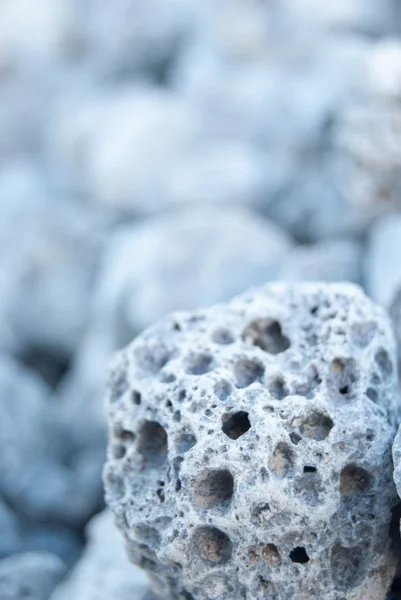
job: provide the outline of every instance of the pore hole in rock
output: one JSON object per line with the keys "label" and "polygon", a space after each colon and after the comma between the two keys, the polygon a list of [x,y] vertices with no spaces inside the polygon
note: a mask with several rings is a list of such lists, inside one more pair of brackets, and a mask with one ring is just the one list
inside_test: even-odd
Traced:
{"label": "pore hole in rock", "polygon": [[294,548],[294,549],[290,551],[289,556],[292,562],[302,564],[306,564],[310,559],[304,547],[299,546]]}
{"label": "pore hole in rock", "polygon": [[251,424],[249,420],[248,413],[244,411],[240,411],[235,413],[227,413],[222,416],[222,431],[229,437],[234,440],[236,440],[244,434],[251,428]]}
{"label": "pore hole in rock", "polygon": [[242,359],[238,360],[234,367],[234,374],[236,378],[237,387],[242,388],[248,387],[253,383],[257,381],[261,381],[263,377],[264,373],[264,368],[262,364],[258,361],[249,359]]}
{"label": "pore hole in rock", "polygon": [[389,355],[387,351],[381,347],[375,355],[375,361],[380,369],[385,378],[391,375],[393,371],[393,365]]}
{"label": "pore hole in rock", "polygon": [[277,400],[283,400],[288,394],[288,390],[286,387],[284,377],[281,375],[277,375],[269,379],[268,384],[268,389],[273,398]]}
{"label": "pore hole in rock", "polygon": [[361,568],[363,565],[363,555],[364,551],[362,547],[352,547],[348,548],[344,547],[338,542],[333,546],[330,561],[331,573],[333,582],[337,589],[348,589],[357,586],[360,580],[361,572]]}
{"label": "pore hole in rock", "polygon": [[138,391],[134,390],[132,393],[132,400],[135,405],[140,405],[141,403],[141,395]]}
{"label": "pore hole in rock", "polygon": [[301,423],[300,427],[300,431],[301,435],[307,438],[312,439],[318,441],[322,441],[326,439],[334,425],[332,419],[326,415],[317,412],[313,412]]}
{"label": "pore hole in rock", "polygon": [[115,500],[121,500],[125,493],[125,485],[123,479],[118,475],[110,471],[106,475],[106,481],[108,494]]}
{"label": "pore hole in rock", "polygon": [[229,330],[224,328],[222,328],[215,330],[212,334],[212,339],[215,343],[223,345],[228,345],[234,342],[234,336]]}
{"label": "pore hole in rock", "polygon": [[266,318],[253,321],[247,326],[242,335],[243,340],[247,343],[251,344],[260,348],[265,352],[276,355],[285,351],[290,347],[290,340],[282,332],[281,324],[276,319]]}
{"label": "pore hole in rock", "polygon": [[137,443],[137,450],[149,467],[157,467],[163,464],[167,457],[167,434],[164,428],[156,421],[145,421],[142,425],[139,431]]}
{"label": "pore hole in rock", "polygon": [[218,400],[224,401],[229,397],[232,391],[231,384],[225,380],[221,380],[216,383],[214,390],[215,395],[220,399]]}
{"label": "pore hole in rock", "polygon": [[212,565],[224,564],[230,560],[232,553],[232,544],[230,538],[220,530],[214,527],[208,526],[203,526],[196,529],[193,536],[192,541],[193,552],[204,561]]}
{"label": "pore hole in rock", "polygon": [[278,477],[283,477],[291,475],[293,471],[294,459],[294,454],[291,448],[284,442],[277,443],[277,445],[269,461],[269,466],[270,470],[274,472]]}
{"label": "pore hole in rock", "polygon": [[185,370],[188,374],[197,375],[201,375],[206,373],[212,370],[213,366],[214,360],[213,356],[209,353],[204,353],[194,354],[190,354],[186,359],[185,366]]}
{"label": "pore hole in rock", "polygon": [[278,566],[276,565],[280,564],[281,560],[280,554],[277,548],[274,544],[266,544],[262,549],[262,556],[264,560],[273,566]]}
{"label": "pore hole in rock", "polygon": [[357,380],[357,370],[356,361],[352,358],[335,358],[330,365],[329,383],[334,389],[338,393],[342,396],[349,396],[353,389],[353,385]]}
{"label": "pore hole in rock", "polygon": [[139,368],[143,371],[145,375],[158,373],[167,363],[172,358],[173,354],[172,350],[160,343],[155,342],[148,345],[141,346],[135,349],[134,353],[134,357]]}
{"label": "pore hole in rock", "polygon": [[340,477],[340,492],[343,497],[351,498],[363,493],[370,488],[372,481],[371,475],[365,469],[358,467],[355,463],[351,463],[342,470]]}
{"label": "pore hole in rock", "polygon": [[313,466],[310,466],[306,465],[305,467],[304,465],[303,472],[306,473],[315,473],[317,472],[317,468]]}
{"label": "pore hole in rock", "polygon": [[176,446],[178,454],[182,454],[187,452],[195,445],[197,441],[195,436],[191,433],[182,433],[178,438],[176,442]]}
{"label": "pore hole in rock", "polygon": [[376,403],[378,399],[378,395],[377,391],[373,388],[369,387],[366,391],[366,394],[369,399]]}
{"label": "pore hole in rock", "polygon": [[212,508],[217,506],[228,505],[232,498],[234,486],[234,478],[228,470],[211,470],[201,475],[200,476],[193,488],[192,498],[193,504],[199,508],[206,509]]}

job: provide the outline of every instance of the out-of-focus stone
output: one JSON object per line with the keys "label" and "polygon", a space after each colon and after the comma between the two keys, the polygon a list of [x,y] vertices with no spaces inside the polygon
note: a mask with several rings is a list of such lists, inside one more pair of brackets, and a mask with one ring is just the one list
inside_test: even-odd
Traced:
{"label": "out-of-focus stone", "polygon": [[24,599],[35,600],[49,600],[50,594],[65,574],[66,568],[62,561],[57,557],[49,553],[27,553],[14,556],[6,559],[0,560],[0,596],[2,600],[20,600]]}
{"label": "out-of-focus stone", "polygon": [[149,588],[149,583],[145,573],[130,563],[126,554],[123,537],[115,526],[112,514],[108,510],[93,518],[87,529],[88,537],[88,544],[82,557],[66,581],[61,584],[51,596],[51,600],[145,600],[145,595]]}

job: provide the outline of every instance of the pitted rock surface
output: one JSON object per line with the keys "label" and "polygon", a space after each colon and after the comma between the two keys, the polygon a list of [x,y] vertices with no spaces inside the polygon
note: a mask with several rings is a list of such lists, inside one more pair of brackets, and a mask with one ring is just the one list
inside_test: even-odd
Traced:
{"label": "pitted rock surface", "polygon": [[232,302],[206,310],[176,313],[146,331],[116,357],[107,394],[110,438],[104,477],[107,499],[127,539],[131,560],[149,573],[162,598],[207,600],[262,599],[384,600],[396,567],[390,551],[389,522],[397,498],[392,479],[391,445],[397,419],[395,345],[388,320],[382,310],[365,297],[358,287],[348,284],[271,284],[235,298]]}

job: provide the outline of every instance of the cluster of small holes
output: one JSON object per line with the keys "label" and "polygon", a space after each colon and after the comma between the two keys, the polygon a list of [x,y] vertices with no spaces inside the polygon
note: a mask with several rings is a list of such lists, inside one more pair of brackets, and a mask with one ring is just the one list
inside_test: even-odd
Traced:
{"label": "cluster of small holes", "polygon": [[[202,510],[225,508],[230,505],[234,490],[234,478],[227,469],[210,469],[199,474],[197,481],[191,483],[191,498],[193,506]],[[232,555],[232,543],[227,534],[212,525],[209,518],[209,525],[197,528],[192,537],[193,549],[198,558],[212,566],[226,563]],[[262,319],[251,323],[243,332],[242,338],[245,343],[253,345],[270,354],[285,352],[290,346],[290,340],[283,334],[280,323],[272,319]],[[158,466],[165,461],[167,454],[167,433],[157,421],[147,421],[139,430],[136,448],[148,466]],[[308,415],[288,437],[295,446],[304,438],[319,442],[326,439],[334,425],[333,420],[326,414],[315,412]],[[372,478],[369,473],[354,464],[346,466],[341,473],[339,489],[343,498],[352,498],[370,488]],[[355,372],[355,361],[351,359],[336,358],[330,364],[329,377],[340,395],[348,397],[357,379]],[[264,365],[258,360],[249,357],[238,359],[233,368],[237,388],[246,388],[257,382],[263,382],[265,375]],[[295,455],[290,445],[280,441],[270,456],[268,465],[271,472],[278,478],[294,477]],[[222,417],[222,432],[233,440],[237,440],[251,428],[248,411],[226,412]],[[209,372],[216,367],[215,359],[210,352],[198,352],[184,358],[184,370],[191,375],[201,375]],[[263,560],[273,566],[279,565],[282,559],[275,544],[259,544],[249,549],[249,556],[252,562]],[[279,373],[267,380],[265,384],[274,400],[283,400],[289,393],[284,376]],[[392,374],[393,366],[390,357],[383,348],[374,356],[382,379]],[[197,443],[193,433],[184,433],[174,440],[176,451],[180,454],[187,452]],[[219,380],[214,387],[214,392],[218,400],[224,402],[234,393],[231,384],[225,380]],[[212,332],[211,339],[215,344],[226,345],[233,343],[234,337],[228,329],[220,328]],[[252,514],[253,522],[266,526],[271,512],[268,504],[258,505]],[[355,327],[353,343],[363,346],[370,342],[372,327]],[[294,563],[305,564],[311,559],[304,547],[298,546],[285,555]],[[162,355],[147,366],[147,370],[154,372],[160,371],[170,358]],[[304,477],[320,479],[317,467],[313,464],[306,464],[302,467]],[[338,568],[344,549],[339,545],[332,553],[332,570]],[[160,502],[164,502],[164,481],[159,481],[157,492]],[[308,392],[294,385],[288,374],[291,390],[308,397]],[[366,389],[366,394],[373,402],[377,400],[377,391],[371,387]],[[132,404],[139,406],[141,402],[141,394],[135,390],[132,394]],[[167,373],[161,372],[158,379],[164,382],[174,381]],[[322,383],[317,370],[311,380],[315,387]],[[125,449],[116,446],[113,450],[117,459],[119,453],[125,454]],[[178,397],[182,402],[187,396],[186,390],[180,390]],[[178,456],[175,469],[178,476],[182,458]],[[117,393],[126,393],[123,380]],[[204,411],[206,416],[213,417],[212,407]],[[259,471],[269,479],[268,470],[263,467]],[[172,417],[177,421],[181,420],[180,414],[177,410]],[[176,491],[181,490],[181,481],[177,477]],[[267,407],[272,412],[279,412],[278,405],[272,402],[277,408]],[[120,481],[113,487],[121,490]],[[260,390],[258,385],[249,392]],[[228,411],[234,409],[229,401]],[[144,362],[143,355],[140,362],[143,368]],[[317,308],[311,312],[316,315]]]}
{"label": "cluster of small holes", "polygon": [[263,561],[274,567],[274,566],[278,566],[281,562],[281,557],[279,552],[277,548],[274,544],[270,543],[266,545],[262,544],[251,546],[248,550],[248,557],[252,563],[257,563]]}

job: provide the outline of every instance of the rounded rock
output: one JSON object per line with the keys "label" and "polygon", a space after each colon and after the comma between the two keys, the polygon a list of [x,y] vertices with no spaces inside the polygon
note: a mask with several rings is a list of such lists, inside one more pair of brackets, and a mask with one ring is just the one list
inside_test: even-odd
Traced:
{"label": "rounded rock", "polygon": [[[193,598],[197,600],[244,598],[325,598],[329,600],[384,600],[394,574],[396,564],[390,550],[389,523],[397,498],[392,479],[391,445],[398,417],[394,339],[385,313],[364,296],[359,288],[350,284],[271,284],[238,297],[228,304],[189,313],[175,313],[146,331],[115,358],[107,394],[110,442],[104,474],[106,497],[127,540],[130,558],[149,573],[162,598]],[[207,368],[187,371],[188,358],[202,365],[207,355]]]}

